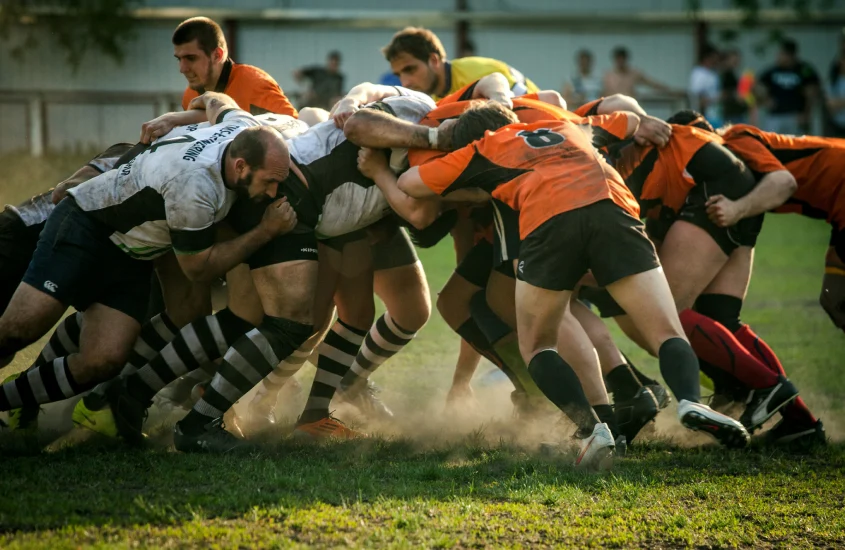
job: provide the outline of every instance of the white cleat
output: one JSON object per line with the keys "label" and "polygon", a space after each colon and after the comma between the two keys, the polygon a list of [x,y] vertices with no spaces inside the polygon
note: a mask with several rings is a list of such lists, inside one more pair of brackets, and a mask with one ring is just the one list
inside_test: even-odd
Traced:
{"label": "white cleat", "polygon": [[718,412],[703,404],[691,402],[686,400],[681,400],[678,405],[678,417],[681,423],[689,429],[708,433],[725,446],[733,448],[743,448],[749,443],[750,437],[744,426],[739,422],[730,417]]}
{"label": "white cleat", "polygon": [[613,458],[615,450],[615,443],[611,432],[606,423],[598,423],[589,437],[581,440],[580,445],[581,449],[575,463],[576,468],[594,471],[602,471],[610,469],[613,463]]}

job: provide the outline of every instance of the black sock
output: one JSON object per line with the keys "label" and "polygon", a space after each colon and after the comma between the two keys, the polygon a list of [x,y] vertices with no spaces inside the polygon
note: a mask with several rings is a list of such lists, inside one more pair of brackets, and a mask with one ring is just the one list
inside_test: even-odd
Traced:
{"label": "black sock", "polygon": [[640,371],[627,356],[623,353],[622,355],[625,359],[630,369],[634,374],[638,380],[640,384],[644,386],[653,385],[659,385],[659,382],[647,376]]}
{"label": "black sock", "polygon": [[681,338],[671,338],[662,344],[658,352],[661,374],[678,401],[683,400],[694,402],[700,402],[700,384],[698,360],[689,343]]}
{"label": "black sock", "polygon": [[696,300],[693,309],[698,312],[720,323],[733,333],[736,333],[742,326],[740,318],[743,300],[737,297],[721,294],[702,294]]}
{"label": "black sock", "polygon": [[621,401],[626,401],[633,398],[642,385],[635,373],[627,364],[623,364],[616,367],[604,377],[606,386],[608,390],[613,396],[613,400],[616,404]]}
{"label": "black sock", "polygon": [[484,335],[491,347],[509,334],[513,332],[513,329],[498,317],[494,311],[490,308],[486,298],[486,291],[477,291],[470,300],[471,317],[475,322],[479,329]]}
{"label": "black sock", "polygon": [[560,356],[555,349],[546,349],[536,354],[531,360],[528,366],[529,373],[541,391],[578,426],[580,432],[592,432],[597,420],[596,416],[586,397],[580,382],[575,372]]}
{"label": "black sock", "polygon": [[613,409],[610,405],[594,405],[593,409],[598,417],[600,422],[607,424],[611,432],[614,439],[619,435],[618,427],[615,413]]}
{"label": "black sock", "polygon": [[524,387],[522,383],[510,367],[505,361],[493,348],[485,335],[478,326],[475,320],[471,317],[460,326],[456,331],[471,347],[498,367],[509,379],[518,391],[524,391]]}

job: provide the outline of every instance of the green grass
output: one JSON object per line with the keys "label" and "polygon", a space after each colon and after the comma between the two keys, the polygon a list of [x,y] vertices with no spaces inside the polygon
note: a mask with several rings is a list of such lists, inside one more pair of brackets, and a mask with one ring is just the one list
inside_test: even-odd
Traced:
{"label": "green grass", "polygon": [[[487,414],[460,422],[441,413],[459,343],[436,314],[414,342],[375,375],[387,401],[400,415],[398,432],[362,441],[306,445],[283,438],[282,432],[264,435],[267,444],[260,453],[221,457],[181,455],[164,446],[138,450],[92,442],[42,452],[29,438],[0,438],[0,548],[255,547],[608,547],[845,547],[845,447],[840,442],[814,454],[792,454],[756,446],[744,451],[727,451],[709,444],[698,448],[680,434],[671,409],[661,414],[653,437],[616,464],[613,472],[594,476],[573,471],[571,454],[546,456],[536,451],[537,440],[567,437],[570,428],[551,425],[537,438],[512,425],[506,391],[476,387]],[[743,318],[774,347],[811,408],[818,412],[836,441],[843,439],[845,335],[835,330],[817,303],[828,227],[793,215],[768,217]],[[0,200],[14,202],[61,179],[86,159],[66,158],[49,162],[0,158],[6,169],[0,178]],[[451,272],[451,245],[420,253],[435,293]],[[657,364],[613,329],[620,345],[648,373],[657,374]],[[23,368],[38,350],[22,355],[5,373]],[[475,381],[480,383],[487,367],[482,367]],[[313,367],[302,378],[306,386]]]}

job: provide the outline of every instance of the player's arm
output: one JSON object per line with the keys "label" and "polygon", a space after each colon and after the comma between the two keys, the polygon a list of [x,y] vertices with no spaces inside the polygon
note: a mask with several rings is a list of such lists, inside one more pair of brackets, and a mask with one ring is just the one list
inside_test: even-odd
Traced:
{"label": "player's arm", "polygon": [[220,115],[229,110],[240,110],[240,108],[235,100],[226,94],[215,92],[207,92],[190,101],[189,109],[193,110],[204,111],[206,120],[216,125],[219,121]]}
{"label": "player's arm", "polygon": [[478,80],[472,91],[472,99],[487,99],[495,101],[504,105],[509,108],[513,108],[512,98],[513,94],[510,88],[510,84],[506,76],[501,73],[497,72],[486,75]]}
{"label": "player's arm", "polygon": [[89,165],[85,165],[79,169],[72,175],[58,184],[52,191],[51,201],[56,205],[67,195],[67,191],[101,174],[101,171]]}
{"label": "player's arm", "polygon": [[476,186],[482,182],[493,187],[508,180],[501,178],[501,174],[480,172],[469,168],[472,159],[479,153],[474,143],[440,158],[432,160],[420,166],[411,168],[401,175],[398,181],[398,187],[409,196],[420,199],[441,196],[444,201],[482,203],[490,200],[490,194]]}
{"label": "player's arm", "polygon": [[788,200],[797,189],[797,183],[794,177],[776,157],[761,143],[753,138],[743,136],[726,141],[728,149],[741,158],[753,172],[764,175],[750,193],[734,201],[720,195],[715,195],[709,199],[706,205],[708,215],[713,222],[720,227],[732,226],[744,218],[755,216],[778,207]]}
{"label": "player's arm", "polygon": [[576,114],[583,116],[592,115],[605,115],[620,111],[626,111],[636,114],[640,119],[638,130],[633,136],[637,143],[642,146],[655,145],[659,147],[665,146],[671,137],[671,125],[660,119],[648,115],[634,98],[623,94],[614,94],[586,105],[576,110]]}
{"label": "player's arm", "polygon": [[592,143],[595,148],[603,148],[634,136],[638,129],[640,122],[640,117],[634,113],[621,111],[607,115],[603,115],[588,117],[584,119],[592,128]]}
{"label": "player's arm", "polygon": [[139,141],[144,144],[149,144],[156,139],[165,135],[176,127],[205,122],[207,121],[207,116],[204,110],[195,110],[191,109],[187,111],[166,113],[149,121],[142,124],[141,133]]}
{"label": "player's arm", "polygon": [[357,85],[350,90],[342,99],[335,104],[330,113],[333,120],[338,128],[343,128],[345,123],[351,116],[365,105],[391,97],[400,96],[400,92],[396,87],[381,85],[366,82]]}
{"label": "player's arm", "polygon": [[437,130],[431,128],[408,122],[395,117],[388,113],[374,109],[363,109],[354,113],[346,122],[343,129],[347,139],[358,146],[377,149],[392,148],[427,149],[437,149],[440,144],[437,141]]}
{"label": "player's arm", "polygon": [[440,214],[441,206],[436,196],[425,199],[412,198],[397,187],[397,178],[388,165],[384,151],[365,148],[361,148],[358,155],[358,168],[361,173],[374,181],[383,194],[393,210],[417,229],[423,229],[431,224]]}
{"label": "player's arm", "polygon": [[742,219],[752,217],[776,208],[784,203],[790,198],[797,188],[797,183],[793,175],[787,170],[780,170],[765,175],[758,183],[750,193],[734,201],[727,198],[723,195],[715,195],[709,198],[706,204],[707,213],[711,220],[719,227],[728,227],[734,225]]}
{"label": "player's arm", "polygon": [[208,282],[222,276],[247,258],[272,239],[293,229],[296,223],[296,215],[285,197],[268,205],[261,221],[256,227],[234,239],[215,243],[215,210],[213,197],[203,195],[201,191],[186,196],[186,189],[203,189],[198,185],[206,175],[197,173],[197,185],[188,180],[169,186],[164,196],[166,217],[174,251],[180,266],[188,279],[197,282]]}

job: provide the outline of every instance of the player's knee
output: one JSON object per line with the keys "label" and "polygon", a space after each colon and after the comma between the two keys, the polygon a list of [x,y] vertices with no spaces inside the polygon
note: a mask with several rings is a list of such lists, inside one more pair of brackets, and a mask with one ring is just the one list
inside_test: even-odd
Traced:
{"label": "player's knee", "polygon": [[36,332],[33,328],[20,323],[0,319],[0,358],[11,355],[24,348],[38,339],[41,335]]}
{"label": "player's knee", "polygon": [[418,296],[403,302],[401,307],[389,312],[395,322],[406,330],[412,332],[416,332],[423,328],[430,316],[431,310],[431,303],[429,296]]}
{"label": "player's knee", "polygon": [[470,315],[469,301],[464,297],[460,296],[459,293],[453,292],[448,284],[438,296],[436,304],[437,309],[444,321],[453,329],[455,329],[468,319]]}
{"label": "player's knee", "polygon": [[108,380],[120,373],[128,358],[128,354],[122,350],[98,350],[97,352],[91,353],[82,353],[75,369],[74,375],[77,381],[82,384],[103,382]]}

